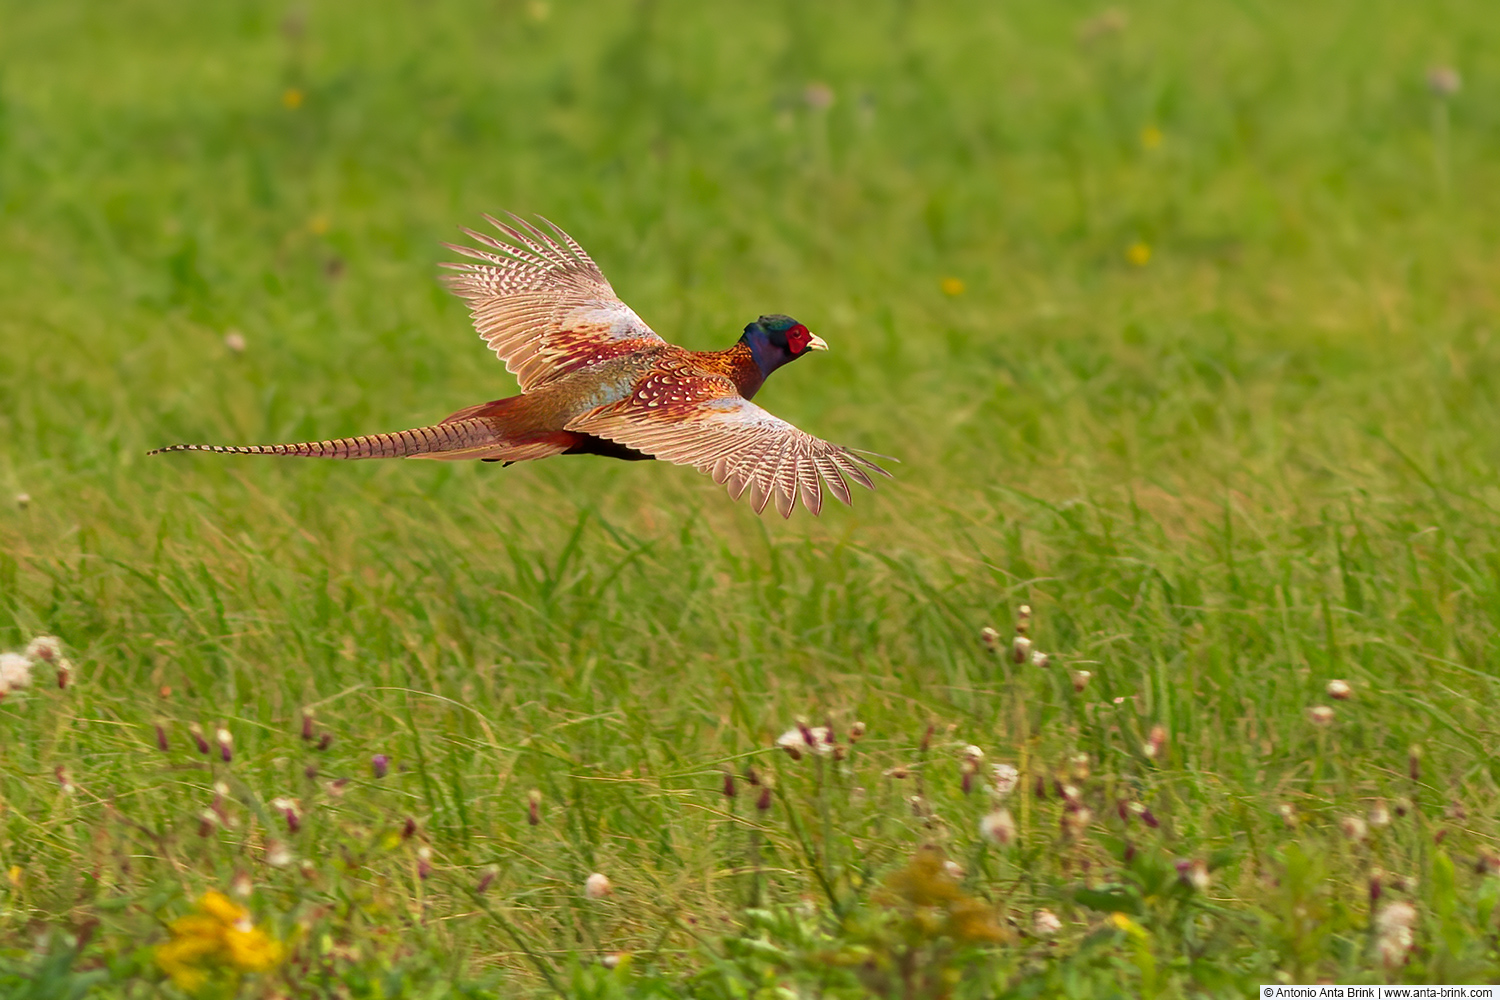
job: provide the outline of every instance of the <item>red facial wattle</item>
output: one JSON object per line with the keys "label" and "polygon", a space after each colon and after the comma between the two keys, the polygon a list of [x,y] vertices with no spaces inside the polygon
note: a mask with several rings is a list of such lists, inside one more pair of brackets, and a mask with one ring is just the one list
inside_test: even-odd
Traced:
{"label": "red facial wattle", "polygon": [[807,328],[800,324],[796,324],[787,331],[787,342],[789,350],[794,356],[799,355],[808,349],[812,336]]}

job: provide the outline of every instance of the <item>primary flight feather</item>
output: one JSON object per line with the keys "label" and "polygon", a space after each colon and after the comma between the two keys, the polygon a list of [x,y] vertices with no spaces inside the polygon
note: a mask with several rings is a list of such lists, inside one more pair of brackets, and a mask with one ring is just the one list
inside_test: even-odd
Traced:
{"label": "primary flight feather", "polygon": [[738,341],[725,351],[693,352],[667,343],[620,300],[593,260],[570,236],[548,221],[549,233],[512,215],[513,225],[487,217],[500,237],[465,230],[479,246],[448,245],[474,262],[450,264],[446,284],[468,303],[477,332],[520,381],[522,394],[465,408],[436,424],[409,430],[306,443],[244,446],[172,445],[150,453],[187,451],[348,459],[411,457],[449,460],[472,459],[509,463],[566,454],[593,454],[629,460],[660,459],[708,473],[737,499],[748,491],[757,514],[773,502],[786,518],[800,499],[815,516],[821,510],[824,485],[843,502],[850,503],[849,480],[873,489],[870,473],[890,475],[859,452],[815,438],[750,402],[769,375],[781,366],[828,346],[803,325],[782,314],[765,315],[747,325]]}

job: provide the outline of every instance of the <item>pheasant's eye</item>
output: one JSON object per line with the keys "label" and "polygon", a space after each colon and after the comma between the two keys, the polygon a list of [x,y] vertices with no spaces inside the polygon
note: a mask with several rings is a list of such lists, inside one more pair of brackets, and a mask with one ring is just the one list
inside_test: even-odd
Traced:
{"label": "pheasant's eye", "polygon": [[787,333],[787,342],[790,352],[795,356],[804,352],[811,340],[811,335],[808,329],[799,323],[789,329]]}

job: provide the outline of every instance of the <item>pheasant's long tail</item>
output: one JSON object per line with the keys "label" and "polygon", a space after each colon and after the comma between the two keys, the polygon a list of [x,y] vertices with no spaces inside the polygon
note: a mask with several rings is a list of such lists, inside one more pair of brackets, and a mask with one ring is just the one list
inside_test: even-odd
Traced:
{"label": "pheasant's long tail", "polygon": [[349,460],[411,457],[447,460],[480,459],[523,460],[561,453],[571,443],[547,439],[518,441],[505,438],[494,421],[483,419],[451,419],[442,423],[398,432],[373,434],[314,442],[239,446],[177,444],[153,450],[149,454],[195,451],[241,455],[268,455]]}

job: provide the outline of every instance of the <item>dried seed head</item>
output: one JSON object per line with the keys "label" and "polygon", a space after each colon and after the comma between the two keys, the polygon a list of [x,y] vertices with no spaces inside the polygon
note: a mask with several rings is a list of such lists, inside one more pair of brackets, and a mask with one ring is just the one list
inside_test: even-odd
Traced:
{"label": "dried seed head", "polygon": [[1492,875],[1500,875],[1500,855],[1489,851],[1481,851],[1476,858],[1475,867],[1476,874],[1483,876]]}
{"label": "dried seed head", "polygon": [[908,777],[910,773],[909,767],[905,765],[898,765],[889,769],[884,772],[885,776],[898,780],[902,780]]}
{"label": "dried seed head", "polygon": [[1378,902],[1383,893],[1384,870],[1378,867],[1373,867],[1370,871],[1368,880],[1367,889],[1369,900],[1372,907]]}
{"label": "dried seed head", "polygon": [[331,733],[324,732],[319,737],[316,749],[320,751],[324,751],[328,749],[333,739]]}
{"label": "dried seed head", "polygon": [[247,872],[241,870],[236,872],[231,881],[231,890],[233,894],[242,898],[248,898],[253,892],[253,882]]}
{"label": "dried seed head", "polygon": [[1051,664],[1051,657],[1048,653],[1037,650],[1032,652],[1030,659],[1031,665],[1036,668],[1046,670]]}
{"label": "dried seed head", "polygon": [[71,779],[69,772],[65,766],[61,765],[57,765],[54,772],[60,788],[63,793],[70,795],[74,793],[76,789]]}
{"label": "dried seed head", "polygon": [[1143,746],[1143,754],[1150,759],[1155,759],[1162,753],[1167,741],[1167,734],[1165,728],[1158,723],[1150,730],[1147,742]]}
{"label": "dried seed head", "polygon": [[1308,718],[1311,723],[1320,727],[1326,727],[1331,725],[1335,717],[1334,709],[1325,705],[1317,705],[1308,709]]}
{"label": "dried seed head", "polygon": [[407,816],[404,821],[401,833],[401,839],[404,841],[410,840],[417,832],[417,823],[413,817]]}
{"label": "dried seed head", "polygon": [[1364,819],[1355,815],[1349,815],[1340,819],[1339,824],[1340,830],[1344,837],[1352,841],[1362,842],[1368,838],[1368,826]]}
{"label": "dried seed head", "polygon": [[211,753],[211,748],[205,737],[202,728],[195,722],[189,724],[189,732],[196,746],[200,753],[207,755]]}
{"label": "dried seed head", "polygon": [[979,823],[979,833],[985,840],[1000,846],[1007,846],[1015,839],[1016,825],[1008,809],[1000,808],[982,817]]}
{"label": "dried seed head", "polygon": [[992,765],[991,772],[991,779],[994,792],[997,797],[1004,798],[1013,793],[1019,782],[1020,775],[1018,770],[1014,765],[1006,763]]}
{"label": "dried seed head", "polygon": [[1032,613],[1031,606],[1023,604],[1018,607],[1017,612],[1017,621],[1015,630],[1018,635],[1028,635]]}
{"label": "dried seed head", "polygon": [[966,762],[976,763],[983,759],[985,755],[983,750],[979,747],[971,744],[964,747],[961,754]]}
{"label": "dried seed head", "polygon": [[856,721],[851,725],[850,734],[850,743],[856,742],[862,738],[866,732],[866,724],[861,721]]}
{"label": "dried seed head", "polygon": [[1071,806],[1075,807],[1081,804],[1081,791],[1076,785],[1070,784],[1060,784],[1058,790],[1063,799]]}
{"label": "dried seed head", "polygon": [[1277,805],[1276,810],[1286,826],[1290,829],[1298,825],[1298,816],[1296,810],[1290,803],[1282,802]]}
{"label": "dried seed head", "polygon": [[1139,814],[1141,820],[1146,826],[1152,829],[1158,829],[1161,823],[1150,809],[1143,805]]}
{"label": "dried seed head", "polygon": [[981,640],[987,651],[993,654],[1000,650],[1002,643],[1001,634],[994,628],[986,625],[980,632]]}
{"label": "dried seed head", "polygon": [[487,868],[477,884],[475,890],[476,894],[482,895],[487,892],[497,876],[497,870],[493,866]]}
{"label": "dried seed head", "polygon": [[935,724],[930,722],[927,726],[920,743],[920,751],[924,753],[930,748],[931,741],[935,731]]}
{"label": "dried seed head", "polygon": [[318,768],[316,764],[309,763],[304,769],[304,775],[307,780],[314,781],[318,778]]}
{"label": "dried seed head", "polygon": [[584,887],[585,896],[591,900],[598,900],[606,897],[612,893],[612,886],[609,879],[601,873],[595,872],[587,877]]}
{"label": "dried seed head", "polygon": [[156,745],[161,752],[168,752],[170,749],[170,745],[166,731],[164,727],[161,723],[155,723],[155,729]]}
{"label": "dried seed head", "polygon": [[1444,99],[1454,96],[1462,89],[1462,79],[1460,73],[1452,67],[1446,66],[1434,66],[1428,70],[1426,77],[1427,84],[1432,93],[1439,97]]}
{"label": "dried seed head", "polygon": [[944,872],[952,879],[956,881],[962,879],[966,874],[962,866],[951,860],[945,860],[943,864]]}
{"label": "dried seed head", "polygon": [[73,672],[73,666],[70,660],[65,657],[59,657],[55,664],[55,674],[56,684],[59,690],[65,689],[70,685]]}
{"label": "dried seed head", "polygon": [[1403,818],[1409,813],[1413,811],[1414,807],[1412,800],[1405,796],[1399,796],[1392,801],[1393,808],[1396,815]]}
{"label": "dried seed head", "polygon": [[1346,700],[1352,695],[1352,687],[1345,681],[1341,679],[1334,679],[1329,681],[1326,687],[1326,693],[1332,699],[1341,701]]}
{"label": "dried seed head", "polygon": [[26,647],[24,655],[32,660],[50,663],[55,663],[62,657],[61,642],[56,636],[44,635],[33,638]]}
{"label": "dried seed head", "polygon": [[233,737],[229,730],[221,726],[216,729],[215,739],[219,749],[221,760],[226,763],[233,760]]}
{"label": "dried seed head", "polygon": [[1206,892],[1211,884],[1210,876],[1206,863],[1201,859],[1193,859],[1186,861],[1178,861],[1176,865],[1180,878],[1183,882],[1199,892]]}
{"label": "dried seed head", "polygon": [[1070,760],[1071,772],[1075,780],[1086,780],[1091,774],[1091,762],[1087,753],[1079,753],[1072,756]]}
{"label": "dried seed head", "polygon": [[1086,689],[1092,678],[1092,673],[1087,670],[1080,670],[1076,669],[1070,671],[1070,675],[1073,689],[1075,693],[1081,693]]}
{"label": "dried seed head", "polygon": [[1033,918],[1033,931],[1036,937],[1047,938],[1054,936],[1062,930],[1062,924],[1059,918],[1049,909],[1044,908],[1036,911]]}
{"label": "dried seed head", "polygon": [[1093,820],[1093,812],[1085,806],[1079,805],[1070,805],[1063,813],[1061,820],[1062,831],[1068,838],[1079,839],[1083,837]]}
{"label": "dried seed head", "polygon": [[1032,644],[1031,640],[1024,635],[1017,635],[1012,642],[1012,661],[1017,664],[1024,664],[1029,660]]}
{"label": "dried seed head", "polygon": [[919,794],[915,794],[907,798],[913,817],[921,818],[930,815],[930,810],[924,798]]}
{"label": "dried seed head", "polygon": [[722,777],[722,794],[727,799],[732,800],[736,797],[737,791],[734,775],[731,771],[724,771]]}
{"label": "dried seed head", "polygon": [[1408,758],[1408,771],[1410,779],[1415,782],[1420,780],[1421,771],[1420,762],[1422,751],[1420,746],[1416,745],[1412,745],[1409,749]]}
{"label": "dried seed head", "polygon": [[762,785],[760,794],[757,799],[756,806],[757,810],[763,812],[767,811],[771,808],[772,802],[772,791],[769,785]]}
{"label": "dried seed head", "polygon": [[315,710],[309,707],[302,710],[301,719],[301,739],[310,742],[315,739],[314,720]]}
{"label": "dried seed head", "polygon": [[285,843],[271,839],[266,845],[265,862],[272,867],[283,868],[292,864],[295,859],[293,853]]}
{"label": "dried seed head", "polygon": [[371,761],[372,773],[376,779],[382,779],[387,775],[390,763],[390,758],[388,755],[381,753],[372,756]]}
{"label": "dried seed head", "polygon": [[198,815],[198,835],[201,837],[206,837],[210,835],[215,827],[220,821],[219,815],[211,809],[204,809]]}
{"label": "dried seed head", "polygon": [[431,849],[425,845],[417,849],[418,867],[418,877],[424,880],[429,877],[432,871],[431,858]]}
{"label": "dried seed head", "polygon": [[537,826],[540,822],[540,808],[542,800],[542,793],[537,789],[531,789],[527,795],[527,810],[528,824],[532,826]]}
{"label": "dried seed head", "polygon": [[31,496],[25,492],[19,492],[14,497],[14,501],[17,507],[22,510],[28,509],[32,501]]}
{"label": "dried seed head", "polygon": [[1368,821],[1370,826],[1377,829],[1388,826],[1391,821],[1391,815],[1384,799],[1376,799],[1371,805],[1368,815]]}

